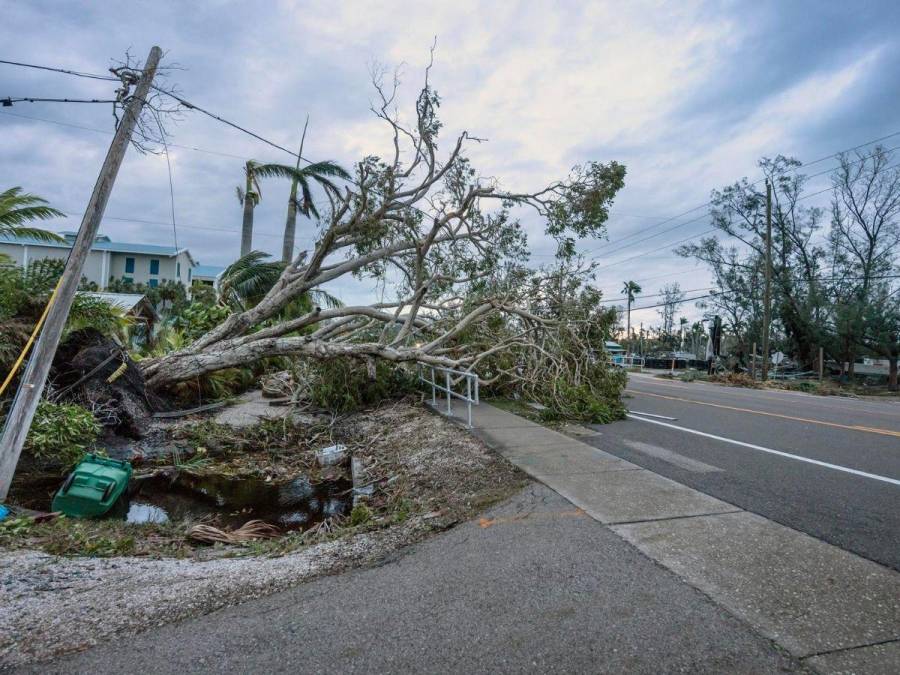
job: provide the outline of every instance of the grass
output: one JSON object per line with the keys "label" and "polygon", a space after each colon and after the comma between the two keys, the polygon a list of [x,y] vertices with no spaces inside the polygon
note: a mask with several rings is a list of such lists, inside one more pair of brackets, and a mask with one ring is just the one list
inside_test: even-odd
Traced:
{"label": "grass", "polygon": [[37,523],[29,516],[8,518],[0,523],[0,548],[11,549],[39,549],[54,555],[71,556],[106,557],[129,555],[143,555],[177,557],[185,557],[192,553],[193,548],[185,539],[186,525],[169,523],[161,524],[132,524],[114,520],[75,520],[62,516],[50,521]]}

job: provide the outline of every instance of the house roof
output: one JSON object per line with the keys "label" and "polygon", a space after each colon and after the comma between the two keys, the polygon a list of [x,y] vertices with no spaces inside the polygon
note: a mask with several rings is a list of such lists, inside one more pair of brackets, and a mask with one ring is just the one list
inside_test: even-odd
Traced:
{"label": "house roof", "polygon": [[[157,255],[161,257],[173,257],[183,252],[190,256],[189,250],[183,248],[177,249],[173,246],[165,246],[135,243],[111,241],[107,236],[99,234],[95,239],[91,249],[97,251],[107,251],[121,253],[129,253],[151,255]],[[22,245],[51,247],[56,248],[71,248],[77,233],[67,231],[58,233],[66,238],[66,242],[51,242],[43,241],[30,237],[19,237],[6,234],[0,234],[0,242]]]}
{"label": "house roof", "polygon": [[200,265],[198,264],[192,268],[192,274],[194,278],[201,277],[217,278],[226,268],[221,266],[209,265]]}
{"label": "house roof", "polygon": [[155,315],[156,313],[144,294],[131,294],[100,292],[78,291],[79,295],[96,298],[122,310],[126,314],[130,313],[141,307]]}

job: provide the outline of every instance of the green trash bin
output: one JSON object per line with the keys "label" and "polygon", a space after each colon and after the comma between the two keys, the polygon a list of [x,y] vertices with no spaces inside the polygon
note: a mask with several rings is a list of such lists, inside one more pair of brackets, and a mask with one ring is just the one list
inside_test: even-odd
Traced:
{"label": "green trash bin", "polygon": [[132,468],[129,462],[102,457],[94,454],[88,454],[78,464],[57,492],[52,503],[52,511],[62,511],[66,516],[78,518],[89,518],[102,516],[110,510],[127,489],[132,473]]}

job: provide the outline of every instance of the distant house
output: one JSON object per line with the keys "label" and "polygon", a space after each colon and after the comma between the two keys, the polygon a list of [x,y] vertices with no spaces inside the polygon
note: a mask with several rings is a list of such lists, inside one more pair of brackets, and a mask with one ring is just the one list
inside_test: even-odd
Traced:
{"label": "distant house", "polygon": [[614,356],[619,355],[624,355],[626,351],[621,345],[613,341],[605,341],[604,346],[606,351],[610,354]]}
{"label": "distant house", "polygon": [[[178,249],[174,247],[112,241],[108,236],[100,234],[96,238],[84,266],[83,274],[89,282],[94,282],[101,290],[107,288],[110,280],[119,279],[153,287],[165,281],[177,281],[188,287],[192,284],[198,265],[187,249]],[[61,232],[65,242],[45,242],[25,237],[0,235],[0,253],[5,254],[22,267],[27,267],[33,261],[43,259],[66,259],[76,237],[76,232]],[[205,272],[214,268],[204,267]]]}
{"label": "distant house", "polygon": [[218,289],[220,278],[226,268],[220,266],[202,265],[198,265],[193,268],[193,283],[197,285],[202,285],[211,286]]}

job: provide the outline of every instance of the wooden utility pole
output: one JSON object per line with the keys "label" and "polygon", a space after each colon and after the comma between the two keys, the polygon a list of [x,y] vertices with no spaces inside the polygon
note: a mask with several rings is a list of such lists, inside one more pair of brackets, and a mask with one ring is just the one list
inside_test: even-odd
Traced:
{"label": "wooden utility pole", "polygon": [[768,378],[769,356],[769,342],[771,313],[772,237],[771,208],[771,183],[767,178],[766,183],[766,245],[765,268],[764,311],[762,345],[762,368],[761,379],[765,382]]}
{"label": "wooden utility pole", "polygon": [[818,370],[818,376],[819,382],[822,382],[824,377],[824,351],[823,347],[819,347]]}
{"label": "wooden utility pole", "polygon": [[47,377],[81,277],[83,266],[93,244],[115,180],[150,88],[162,53],[159,47],[154,46],[150,52],[137,85],[108,151],[83,218],[79,231],[67,260],[54,302],[49,311],[44,326],[22,378],[0,439],[0,502],[5,500],[28,432],[43,391]]}
{"label": "wooden utility pole", "polygon": [[751,378],[755,380],[756,378],[756,342],[752,342],[751,366]]}

